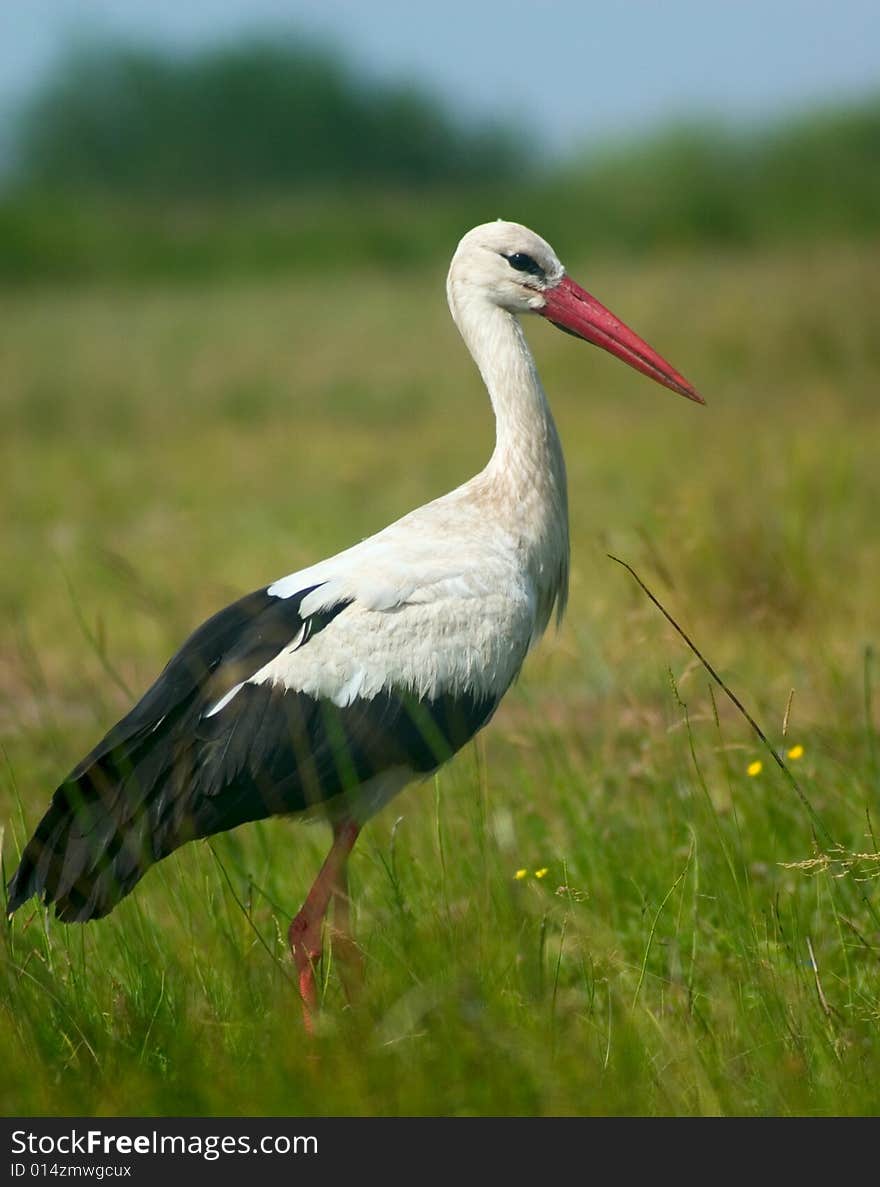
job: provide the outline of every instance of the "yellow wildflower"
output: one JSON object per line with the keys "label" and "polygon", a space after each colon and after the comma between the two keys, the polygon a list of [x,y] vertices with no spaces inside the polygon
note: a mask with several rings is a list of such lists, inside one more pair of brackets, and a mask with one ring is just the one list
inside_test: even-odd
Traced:
{"label": "yellow wildflower", "polygon": [[534,871],[534,874],[536,878],[540,879],[546,876],[548,872],[548,868],[545,867]]}
{"label": "yellow wildflower", "polygon": [[759,760],[755,760],[748,765],[747,770],[747,776],[754,777],[760,774],[763,768],[763,763]]}
{"label": "yellow wildflower", "polygon": [[804,755],[804,748],[800,743],[788,749],[787,753],[787,757],[792,760],[798,760]]}
{"label": "yellow wildflower", "polygon": [[517,880],[522,880],[527,876],[528,872],[526,868],[521,868],[516,871],[514,877]]}

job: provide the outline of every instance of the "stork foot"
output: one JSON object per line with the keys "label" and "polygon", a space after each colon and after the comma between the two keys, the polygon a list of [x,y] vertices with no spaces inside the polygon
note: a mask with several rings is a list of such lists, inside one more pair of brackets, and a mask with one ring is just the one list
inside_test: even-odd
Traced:
{"label": "stork foot", "polygon": [[[359,965],[360,954],[350,937],[348,888],[346,873],[346,862],[360,830],[354,822],[345,820],[333,824],[333,845],[301,909],[288,928],[288,940],[297,970],[305,1030],[311,1035],[314,1031],[314,1016],[319,1003],[314,971],[322,956],[322,927],[332,898],[334,902],[337,927],[336,954],[343,964]],[[351,998],[349,982],[343,977],[347,995]]]}
{"label": "stork foot", "polygon": [[322,955],[322,936],[323,912],[316,916],[310,909],[308,901],[291,923],[288,932],[288,939],[298,976],[299,990],[302,1002],[304,1026],[308,1034],[312,1034],[314,1030],[314,1013],[317,1008],[318,1001],[315,972]]}

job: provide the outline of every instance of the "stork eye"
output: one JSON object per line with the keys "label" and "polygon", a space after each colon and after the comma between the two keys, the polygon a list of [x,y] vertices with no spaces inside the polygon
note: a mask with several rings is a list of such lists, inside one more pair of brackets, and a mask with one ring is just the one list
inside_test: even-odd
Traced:
{"label": "stork eye", "polygon": [[509,263],[514,269],[534,275],[544,277],[544,271],[538,263],[531,257],[524,253],[517,252],[512,254],[507,257]]}

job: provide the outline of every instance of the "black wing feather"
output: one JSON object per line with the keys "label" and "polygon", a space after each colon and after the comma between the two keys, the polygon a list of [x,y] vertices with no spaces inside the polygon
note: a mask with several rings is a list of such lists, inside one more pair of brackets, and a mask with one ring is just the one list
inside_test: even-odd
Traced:
{"label": "black wing feather", "polygon": [[148,866],[196,834],[182,813],[168,810],[185,788],[185,778],[195,770],[193,747],[196,723],[202,712],[237,683],[256,673],[305,629],[312,636],[345,608],[346,602],[304,621],[300,613],[301,603],[314,586],[284,600],[270,595],[266,588],[250,593],[208,619],[188,638],[144,696],[74,769],[60,786],[28,845],[7,890],[10,913],[37,892],[56,905],[56,913],[63,919],[83,919],[105,914],[131,889]]}
{"label": "black wing feather", "polygon": [[[169,661],[159,677],[132,709],[71,772],[67,780],[75,780],[97,762],[118,751],[125,744],[155,729],[160,721],[195,692],[206,687],[209,679],[222,666],[222,677],[212,682],[210,692],[217,691],[217,699],[241,680],[255,673],[290,643],[304,624],[299,612],[302,600],[316,587],[312,586],[285,600],[269,595],[266,588],[254,591],[221,610],[198,627]],[[341,605],[308,621],[313,624],[310,635],[321,629],[345,606]]]}
{"label": "black wing feather", "polygon": [[107,914],[135,885],[150,866],[186,842],[273,815],[302,811],[320,803],[338,802],[373,777],[395,767],[425,774],[437,768],[489,721],[498,698],[472,695],[443,696],[427,701],[393,690],[344,707],[275,685],[245,683],[221,710],[206,716],[222,696],[253,675],[302,633],[301,646],[346,608],[346,602],[304,619],[299,609],[310,588],[288,599],[277,599],[264,590],[253,592],[214,616],[194,632],[145,695],[72,772],[55,793],[51,805],[28,844],[8,888],[10,913],[38,892],[64,921],[82,921]]}
{"label": "black wing feather", "polygon": [[373,778],[396,767],[424,775],[438,768],[488,722],[498,703],[496,698],[462,694],[426,700],[398,691],[384,691],[370,699],[359,699],[343,707],[305,694],[263,684],[245,686],[222,712],[198,723],[199,763],[189,787],[188,807],[202,836],[273,814],[302,811],[323,803],[345,810],[345,804],[333,805]]}

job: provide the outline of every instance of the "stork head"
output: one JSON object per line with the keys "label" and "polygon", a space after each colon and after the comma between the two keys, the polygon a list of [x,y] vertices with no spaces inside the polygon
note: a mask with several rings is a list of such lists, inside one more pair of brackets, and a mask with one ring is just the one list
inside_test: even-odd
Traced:
{"label": "stork head", "polygon": [[549,244],[529,228],[519,224],[500,220],[475,227],[462,238],[451,263],[447,285],[453,316],[460,303],[481,299],[515,314],[537,313],[564,331],[600,347],[661,384],[698,403],[705,403],[689,382],[644,341],[591,295],[568,277],[563,266]]}

